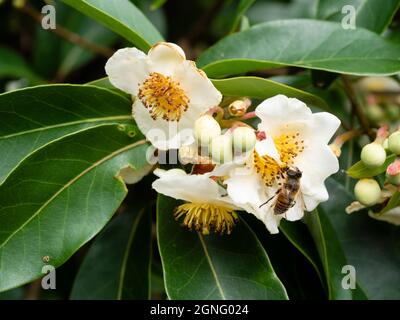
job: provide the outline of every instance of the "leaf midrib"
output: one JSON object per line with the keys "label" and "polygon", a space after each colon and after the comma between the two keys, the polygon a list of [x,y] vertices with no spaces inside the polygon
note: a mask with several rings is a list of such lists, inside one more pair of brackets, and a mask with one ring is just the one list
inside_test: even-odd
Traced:
{"label": "leaf midrib", "polygon": [[214,278],[216,283],[216,285],[220,294],[222,299],[225,300],[226,300],[226,296],[225,295],[222,287],[219,281],[218,276],[208,251],[206,246],[204,240],[203,236],[198,232],[197,233],[201,244],[208,263]]}
{"label": "leaf midrib", "polygon": [[119,278],[117,294],[117,300],[121,300],[122,298],[122,294],[123,284],[125,279],[126,269],[128,259],[133,240],[135,234],[140,220],[145,210],[144,207],[143,210],[142,208],[132,224],[128,239],[127,245],[126,245],[122,263]]}
{"label": "leaf midrib", "polygon": [[11,138],[23,135],[28,134],[59,128],[76,125],[78,124],[89,123],[100,121],[108,121],[123,120],[127,120],[132,119],[132,115],[121,115],[119,116],[104,117],[96,118],[92,118],[88,119],[69,122],[53,125],[37,128],[30,130],[15,133],[3,136],[0,136],[0,140],[8,139]]}
{"label": "leaf midrib", "polygon": [[45,208],[60,194],[74,183],[91,171],[100,165],[118,155],[122,153],[139,145],[146,143],[144,139],[128,145],[115,151],[103,158],[97,161],[83,171],[75,177],[69,181],[52,196],[37,210],[33,213],[31,217],[17,229],[7,238],[5,240],[1,245],[0,243],[0,250],[19,232],[37,216],[39,215],[41,211]]}

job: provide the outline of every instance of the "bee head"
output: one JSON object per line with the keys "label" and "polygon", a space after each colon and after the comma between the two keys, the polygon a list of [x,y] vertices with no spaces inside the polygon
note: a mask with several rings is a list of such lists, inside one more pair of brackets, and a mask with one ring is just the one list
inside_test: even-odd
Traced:
{"label": "bee head", "polygon": [[290,178],[298,179],[302,177],[302,173],[296,166],[295,168],[291,168],[287,170],[287,176]]}

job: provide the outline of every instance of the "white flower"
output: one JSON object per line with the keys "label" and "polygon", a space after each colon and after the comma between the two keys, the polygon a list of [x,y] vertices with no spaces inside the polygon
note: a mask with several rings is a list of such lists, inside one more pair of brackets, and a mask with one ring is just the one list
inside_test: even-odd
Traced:
{"label": "white flower", "polygon": [[[339,118],[325,112],[312,114],[311,110],[301,101],[280,94],[261,103],[256,109],[256,114],[261,120],[257,131],[266,133],[266,139],[257,142],[255,148],[244,161],[223,165],[216,169],[214,174],[222,176],[229,175],[228,179],[224,180],[228,194],[236,205],[242,207],[264,222],[270,233],[277,233],[280,219],[284,217],[288,220],[293,221],[303,218],[304,210],[311,211],[316,208],[319,203],[328,199],[328,193],[323,181],[339,169],[338,160],[329,147],[328,143],[340,124]],[[283,214],[273,213],[277,198],[276,194],[282,189],[287,178],[287,170],[296,168],[301,171],[302,176],[299,180],[299,189],[293,202],[294,206],[290,208]],[[265,204],[269,199],[270,203]]]}
{"label": "white flower", "polygon": [[185,59],[185,55],[181,48],[175,44],[162,42],[155,45],[151,48],[147,55],[135,48],[127,48],[118,50],[108,61],[105,68],[111,83],[116,87],[136,97],[133,104],[133,115],[140,129],[155,147],[163,150],[178,148],[182,145],[193,143],[193,127],[196,119],[210,108],[219,104],[222,98],[220,93],[202,71],[196,68],[194,62]]}
{"label": "white flower", "polygon": [[152,186],[157,192],[176,199],[188,202],[179,206],[175,209],[175,217],[178,219],[184,216],[183,224],[190,229],[194,229],[203,233],[207,234],[212,230],[219,233],[225,233],[229,234],[237,219],[237,214],[233,211],[238,208],[233,205],[232,201],[226,193],[226,190],[214,179],[211,172],[204,174],[186,174],[182,169],[173,169],[166,171],[157,168],[154,172],[159,178],[153,182]]}

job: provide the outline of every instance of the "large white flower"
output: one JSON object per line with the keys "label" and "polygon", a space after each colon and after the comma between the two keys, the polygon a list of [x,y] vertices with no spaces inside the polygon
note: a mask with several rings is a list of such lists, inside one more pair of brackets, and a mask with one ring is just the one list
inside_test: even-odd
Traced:
{"label": "large white flower", "polygon": [[[329,147],[328,143],[340,124],[339,118],[325,112],[313,114],[309,108],[301,101],[280,94],[261,103],[256,109],[256,114],[261,120],[257,131],[265,133],[266,139],[257,142],[255,148],[242,163],[229,164],[223,165],[216,169],[215,175],[229,176],[224,182],[227,186],[227,192],[235,204],[244,208],[263,221],[271,233],[277,233],[280,219],[284,217],[288,220],[293,221],[303,218],[304,210],[310,211],[316,208],[319,203],[328,199],[328,193],[324,184],[324,180],[339,169],[338,160]],[[274,207],[276,203],[276,194],[282,189],[287,178],[287,170],[298,168],[303,175],[299,180],[300,186],[293,203],[294,205],[283,214],[274,214]],[[271,202],[262,206],[267,200]]]}
{"label": "large white flower", "polygon": [[211,107],[218,105],[222,98],[220,93],[202,71],[196,68],[195,63],[186,59],[183,50],[175,44],[162,42],[155,45],[151,48],[147,55],[136,48],[127,48],[118,50],[108,61],[105,68],[111,83],[116,87],[136,97],[133,104],[133,115],[140,129],[155,147],[163,150],[178,148],[182,145],[189,144],[194,141],[192,131],[195,120]]}
{"label": "large white flower", "polygon": [[211,172],[204,174],[188,174],[184,171],[180,169],[172,169],[167,171],[157,168],[154,172],[159,178],[153,182],[153,187],[157,192],[173,198],[186,201],[186,203],[179,206],[175,209],[175,214],[176,220],[184,216],[183,223],[190,229],[194,229],[203,233],[207,234],[212,230],[219,233],[230,233],[237,219],[237,214],[233,211],[238,208],[232,204],[232,201],[226,193],[226,190],[214,179]]}

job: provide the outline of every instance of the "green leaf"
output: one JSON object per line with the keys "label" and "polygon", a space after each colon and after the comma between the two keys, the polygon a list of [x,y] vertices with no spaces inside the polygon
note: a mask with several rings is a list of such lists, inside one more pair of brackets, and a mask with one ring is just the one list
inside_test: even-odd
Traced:
{"label": "green leaf", "polygon": [[32,152],[55,139],[103,123],[115,123],[131,119],[131,102],[126,98],[105,89],[90,86],[68,85],[46,85],[11,92],[0,95],[0,156],[2,160],[0,166],[0,185],[7,176],[18,164],[24,158]]}
{"label": "green leaf", "polygon": [[129,166],[137,170],[147,166],[145,154],[148,146],[138,130],[134,137],[121,130],[121,125],[101,125],[57,140],[41,148],[24,160],[0,187],[0,292],[33,280],[41,276],[41,271],[44,264],[42,260],[44,256],[50,257],[50,264],[56,267],[65,262],[71,255],[100,231],[119,206],[127,193],[125,185],[118,176],[120,169]]}
{"label": "green leaf", "polygon": [[20,54],[8,48],[4,47],[0,47],[0,78],[10,77],[15,78],[25,78],[32,84],[39,84],[44,82],[40,77],[33,72]]}
{"label": "green leaf", "polygon": [[234,32],[238,27],[247,10],[254,4],[255,0],[240,0],[236,10],[236,14],[232,24],[231,31],[232,32]]}
{"label": "green leaf", "polygon": [[334,1],[328,0],[319,0],[317,3],[317,11],[316,16],[318,19],[341,22],[345,16],[350,14],[350,11],[346,11],[342,14],[342,8],[348,5],[353,7],[356,15],[355,24],[357,28],[360,27],[370,30],[374,32],[381,33],[387,28],[400,5],[400,0],[385,0],[384,3],[380,0],[338,0]]}
{"label": "green leaf", "polygon": [[324,219],[329,221],[346,256],[348,264],[355,266],[357,282],[360,287],[368,299],[400,299],[400,289],[398,284],[400,283],[400,252],[399,248],[400,238],[400,231],[398,227],[385,222],[378,221],[369,217],[366,211],[354,213],[349,215],[345,213],[345,209],[353,200],[352,195],[342,186],[333,179],[328,179],[327,185],[330,196],[329,201],[322,204]]}
{"label": "green leaf", "polygon": [[342,284],[343,274],[341,273],[343,266],[347,265],[347,261],[338,239],[332,227],[326,217],[318,211],[316,209],[314,212],[307,215],[305,219],[318,250],[324,268],[328,290],[329,299],[335,300],[352,299],[352,294],[351,290],[346,290],[342,288]]}
{"label": "green leaf", "polygon": [[378,214],[379,215],[383,214],[400,205],[400,192],[396,191],[390,199],[386,205]]}
{"label": "green leaf", "polygon": [[216,80],[212,80],[215,87],[225,96],[236,96],[241,97],[245,96],[258,99],[265,99],[279,94],[283,94],[293,98],[297,98],[305,102],[326,110],[329,109],[328,105],[320,98],[307,92],[267,79],[256,77],[238,77],[234,78]]}
{"label": "green leaf", "polygon": [[202,54],[197,63],[211,77],[218,77],[261,69],[278,67],[287,65],[348,74],[361,75],[379,74],[383,75],[394,74],[400,72],[400,61],[399,56],[400,46],[380,37],[374,33],[361,28],[354,30],[345,30],[337,23],[303,19],[305,20],[285,20],[263,23],[238,33],[233,34],[223,39]]}
{"label": "green leaf", "polygon": [[159,248],[163,266],[166,291],[170,299],[288,299],[285,289],[273,270],[267,255],[256,237],[243,220],[236,225],[231,235],[227,236],[212,235],[204,236],[196,232],[191,232],[183,228],[174,220],[172,212],[178,202],[173,199],[159,195],[157,209],[157,231]]}
{"label": "green leaf", "polygon": [[396,155],[392,154],[388,156],[387,157],[384,163],[384,164],[379,167],[375,168],[370,168],[365,165],[362,161],[359,161],[352,166],[347,170],[347,174],[351,177],[357,179],[359,179],[371,177],[378,175],[386,171],[387,167],[395,160],[396,156]]}
{"label": "green leaf", "polygon": [[160,34],[151,23],[135,5],[128,0],[109,0],[105,1],[101,0],[62,0],[67,4],[87,15],[93,19],[103,24],[113,31],[131,42],[140,49],[146,51],[155,43],[164,40]]}
{"label": "green leaf", "polygon": [[[103,47],[106,47],[115,43],[118,38],[116,34],[105,28],[94,21],[78,13],[74,10],[69,10],[71,11],[63,26],[67,28],[71,31],[79,35],[83,38],[91,42],[99,45]],[[84,65],[91,60],[96,57],[95,53],[66,41],[62,41],[60,48],[59,58],[60,63],[58,67],[57,76],[65,77],[68,74]]]}
{"label": "green leaf", "polygon": [[279,228],[285,236],[303,255],[310,263],[316,272],[323,285],[325,285],[324,273],[318,253],[315,246],[312,241],[311,237],[309,236],[308,231],[304,224],[290,222],[286,220],[282,219]]}
{"label": "green leaf", "polygon": [[80,268],[71,293],[71,299],[113,300],[128,299],[140,299],[144,300],[149,298],[150,290],[151,231],[151,213],[143,209],[136,213],[131,212],[122,214],[109,223],[102,233],[95,240],[85,258]]}
{"label": "green leaf", "polygon": [[150,9],[152,10],[156,10],[162,7],[167,1],[168,0],[153,0],[152,4],[150,5]]}

